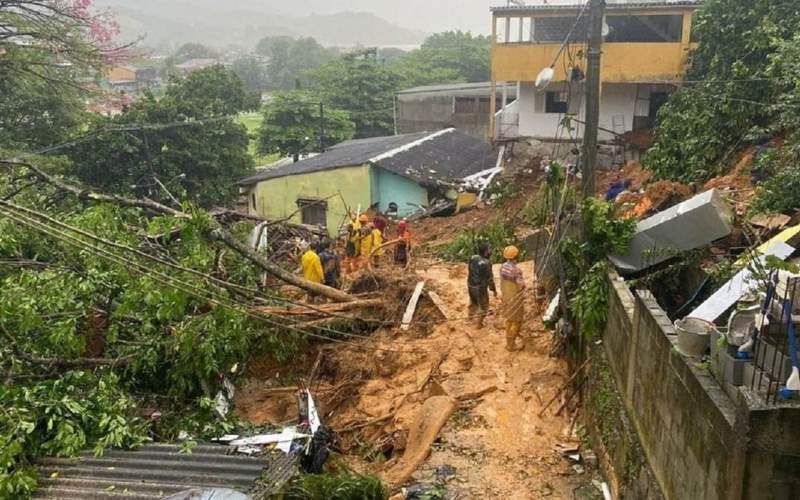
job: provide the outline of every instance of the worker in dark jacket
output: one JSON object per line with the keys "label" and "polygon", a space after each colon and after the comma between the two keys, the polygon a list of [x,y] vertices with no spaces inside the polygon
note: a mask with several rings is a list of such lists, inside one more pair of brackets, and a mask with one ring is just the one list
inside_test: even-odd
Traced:
{"label": "worker in dark jacket", "polygon": [[484,242],[478,245],[478,253],[472,256],[469,262],[467,283],[470,301],[469,310],[470,317],[477,320],[478,327],[482,329],[488,311],[489,303],[489,298],[488,291],[491,290],[496,298],[497,292],[493,276],[491,261],[489,259],[492,252],[490,245]]}
{"label": "worker in dark jacket", "polygon": [[322,266],[324,275],[324,284],[330,287],[339,288],[340,286],[340,273],[341,275],[340,261],[338,256],[330,247],[330,241],[327,239],[323,239],[319,246],[318,251]]}

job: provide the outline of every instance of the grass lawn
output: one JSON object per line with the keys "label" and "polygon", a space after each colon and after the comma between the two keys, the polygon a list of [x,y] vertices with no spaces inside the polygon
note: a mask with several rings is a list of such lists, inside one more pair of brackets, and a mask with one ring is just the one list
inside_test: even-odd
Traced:
{"label": "grass lawn", "polygon": [[278,154],[274,154],[263,156],[258,154],[257,149],[257,139],[262,119],[262,115],[258,112],[250,112],[246,113],[241,113],[238,118],[239,122],[243,124],[247,129],[250,138],[249,151],[255,161],[257,166],[265,165],[276,161],[281,158]]}

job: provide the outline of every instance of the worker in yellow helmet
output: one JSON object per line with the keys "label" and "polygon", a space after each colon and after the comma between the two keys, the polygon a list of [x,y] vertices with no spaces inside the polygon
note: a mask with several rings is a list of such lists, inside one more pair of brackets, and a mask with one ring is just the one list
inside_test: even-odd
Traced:
{"label": "worker in yellow helmet", "polygon": [[[321,260],[314,247],[304,243],[301,248],[304,252],[301,258],[301,266],[303,275],[306,280],[313,283],[321,284],[324,280],[324,272],[322,267]],[[309,300],[313,302],[315,298],[310,295]]]}
{"label": "worker in yellow helmet", "polygon": [[506,322],[506,348],[510,351],[516,350],[516,340],[520,333],[524,315],[524,291],[526,287],[521,269],[517,266],[516,261],[520,253],[518,248],[514,246],[507,246],[503,252],[504,262],[500,270],[502,302],[502,309]]}

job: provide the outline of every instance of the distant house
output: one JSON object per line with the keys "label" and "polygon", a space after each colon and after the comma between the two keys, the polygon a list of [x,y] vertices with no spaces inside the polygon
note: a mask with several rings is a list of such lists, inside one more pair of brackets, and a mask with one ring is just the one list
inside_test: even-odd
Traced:
{"label": "distant house", "polygon": [[175,66],[176,71],[180,74],[184,76],[199,70],[218,64],[217,59],[198,58],[196,59],[191,59]]}
{"label": "distant house", "polygon": [[438,198],[455,198],[453,186],[464,178],[495,167],[496,156],[488,143],[452,129],[432,133],[428,132],[345,141],[314,157],[291,164],[264,170],[238,183],[247,196],[249,213],[269,219],[279,219],[291,216],[292,222],[319,225],[327,228],[330,234],[335,234],[344,222],[349,210],[362,212],[373,207],[385,213],[406,216]]}
{"label": "distant house", "polygon": [[157,86],[160,84],[156,68],[137,68],[130,66],[117,66],[109,69],[106,78],[110,87],[114,90],[123,91],[129,94],[134,94],[149,88]]}
{"label": "distant house", "polygon": [[[416,87],[398,92],[395,97],[396,115],[396,127],[398,133],[410,133],[454,127],[460,131],[478,138],[487,138],[489,134],[488,116],[491,104],[491,83],[487,82],[444,85],[436,85]],[[498,85],[496,91],[496,111],[502,108],[503,94],[507,103],[513,102],[517,95],[517,84],[509,85]]]}

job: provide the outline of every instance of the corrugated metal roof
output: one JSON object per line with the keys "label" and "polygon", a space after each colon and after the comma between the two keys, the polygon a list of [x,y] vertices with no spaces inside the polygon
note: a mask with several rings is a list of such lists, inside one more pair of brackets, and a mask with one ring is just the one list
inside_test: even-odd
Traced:
{"label": "corrugated metal roof", "polygon": [[76,458],[46,458],[39,465],[39,488],[33,498],[48,499],[110,499],[123,498],[144,499],[161,498],[193,488],[229,488],[247,493],[256,486],[256,481],[263,477],[275,490],[294,474],[297,455],[279,452],[274,455],[255,457],[229,454],[230,447],[219,445],[199,445],[193,448],[190,453],[180,453],[180,447],[175,445],[150,444],[131,451],[117,450],[108,451],[101,457],[96,457],[89,451]]}
{"label": "corrugated metal roof", "polygon": [[[628,9],[663,8],[667,7],[694,6],[699,6],[703,0],[634,0],[630,1],[624,0],[606,0],[606,8],[615,10]],[[554,3],[530,5],[519,6],[515,5],[491,7],[489,11],[499,13],[507,12],[512,13],[519,13],[520,11],[575,10],[579,10],[583,8],[586,3],[578,3],[572,2],[563,4]]]}

